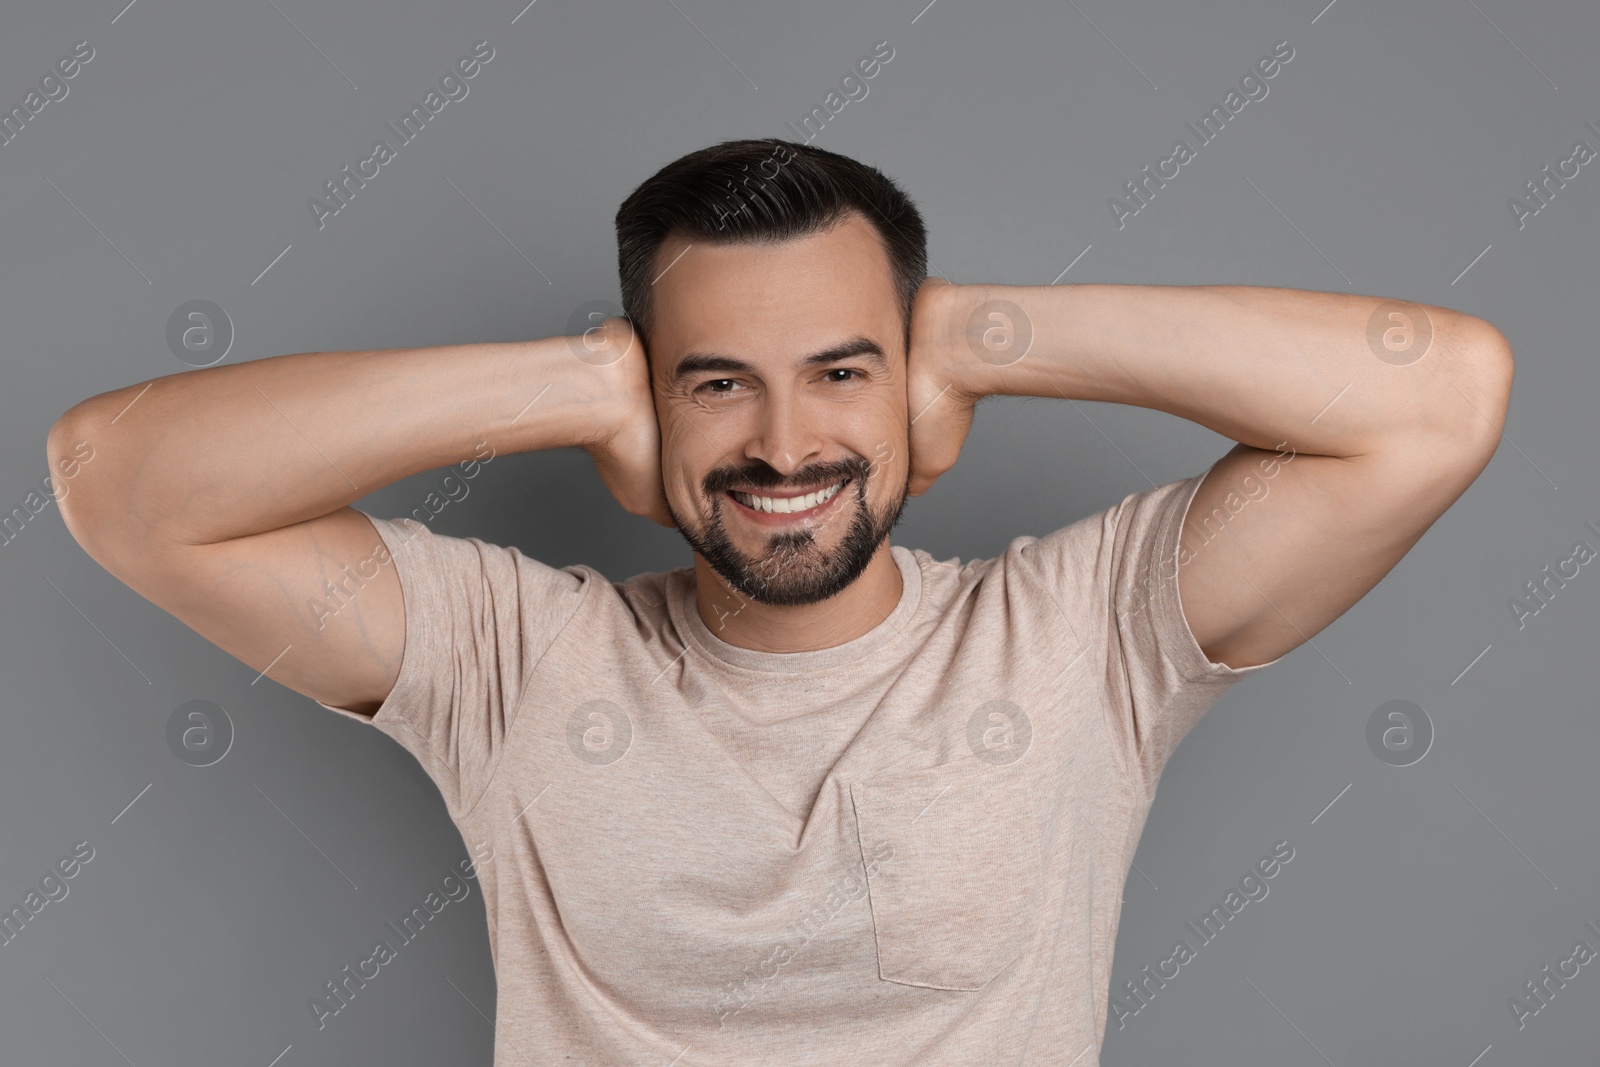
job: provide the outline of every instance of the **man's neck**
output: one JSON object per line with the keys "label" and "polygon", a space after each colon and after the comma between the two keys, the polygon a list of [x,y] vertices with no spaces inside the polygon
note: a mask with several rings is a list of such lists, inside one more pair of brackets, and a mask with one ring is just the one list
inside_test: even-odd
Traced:
{"label": "man's neck", "polygon": [[834,647],[856,639],[881,624],[896,609],[903,594],[903,578],[886,538],[861,576],[834,597],[816,604],[797,606],[776,606],[761,604],[730,589],[697,552],[695,558],[697,612],[708,629],[721,640],[737,647],[766,652],[805,652]]}

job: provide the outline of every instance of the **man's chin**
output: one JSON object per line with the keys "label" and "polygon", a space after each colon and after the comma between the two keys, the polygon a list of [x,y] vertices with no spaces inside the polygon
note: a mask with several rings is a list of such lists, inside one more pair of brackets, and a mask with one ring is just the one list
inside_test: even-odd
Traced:
{"label": "man's chin", "polygon": [[695,546],[695,550],[733,594],[767,606],[797,606],[817,603],[835,596],[843,589],[840,554],[837,549],[827,550],[813,543],[804,546],[768,550],[764,545],[758,553],[747,553],[723,536],[712,543]]}
{"label": "man's chin", "polygon": [[892,521],[876,520],[855,497],[838,501],[822,522],[768,525],[728,511],[742,506],[726,498],[715,502],[701,521],[690,528],[678,522],[678,532],[734,594],[770,606],[804,606],[832,599],[860,577],[901,511],[897,509]]}
{"label": "man's chin", "polygon": [[[748,585],[743,588],[741,594],[753,602],[772,607],[791,607],[812,605],[832,598],[842,592],[842,588],[833,588],[833,583],[824,584],[808,583],[800,586],[792,583],[781,585],[762,585],[758,579],[752,576]],[[740,590],[736,575],[733,579],[723,574],[731,589]]]}

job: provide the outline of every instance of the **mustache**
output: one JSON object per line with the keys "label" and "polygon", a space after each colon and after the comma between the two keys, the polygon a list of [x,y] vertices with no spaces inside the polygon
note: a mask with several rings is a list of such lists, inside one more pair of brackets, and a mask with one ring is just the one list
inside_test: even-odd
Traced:
{"label": "mustache", "polygon": [[749,487],[755,489],[795,489],[820,484],[832,484],[846,479],[863,480],[868,472],[868,464],[865,458],[840,464],[816,465],[804,468],[787,478],[768,465],[742,470],[716,470],[707,475],[704,481],[704,488],[708,494],[715,494],[736,487]]}

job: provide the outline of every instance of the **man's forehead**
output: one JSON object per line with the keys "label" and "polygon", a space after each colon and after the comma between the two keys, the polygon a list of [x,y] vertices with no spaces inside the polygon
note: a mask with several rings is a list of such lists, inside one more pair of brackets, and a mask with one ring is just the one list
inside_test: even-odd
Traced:
{"label": "man's forehead", "polygon": [[[662,270],[655,281],[652,339],[662,354],[675,361],[700,356],[785,366],[859,338],[869,339],[884,353],[901,326],[899,300],[887,256],[880,247],[865,247],[860,239],[841,238],[841,226],[826,234],[768,245],[698,245],[688,242],[662,247]],[[717,369],[739,369],[725,363]]]}

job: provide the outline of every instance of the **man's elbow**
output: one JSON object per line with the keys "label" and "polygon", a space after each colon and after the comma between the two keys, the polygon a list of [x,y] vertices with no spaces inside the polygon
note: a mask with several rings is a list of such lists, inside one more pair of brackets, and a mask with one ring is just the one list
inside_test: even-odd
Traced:
{"label": "man's elbow", "polygon": [[1514,357],[1509,341],[1499,329],[1486,320],[1475,318],[1471,322],[1472,334],[1472,347],[1483,359],[1485,371],[1495,383],[1499,385],[1505,398],[1509,399],[1514,372]]}
{"label": "man's elbow", "polygon": [[1455,328],[1454,347],[1459,360],[1449,384],[1459,396],[1456,403],[1448,406],[1453,413],[1453,427],[1466,442],[1464,459],[1485,467],[1499,445],[1507,418],[1515,370],[1512,348],[1504,333],[1486,320],[1466,315]]}
{"label": "man's elbow", "polygon": [[84,476],[97,454],[92,432],[87,429],[82,403],[60,416],[51,427],[46,442],[48,481],[56,504],[69,533],[86,549],[93,524],[87,498],[92,495],[85,490],[99,479]]}

